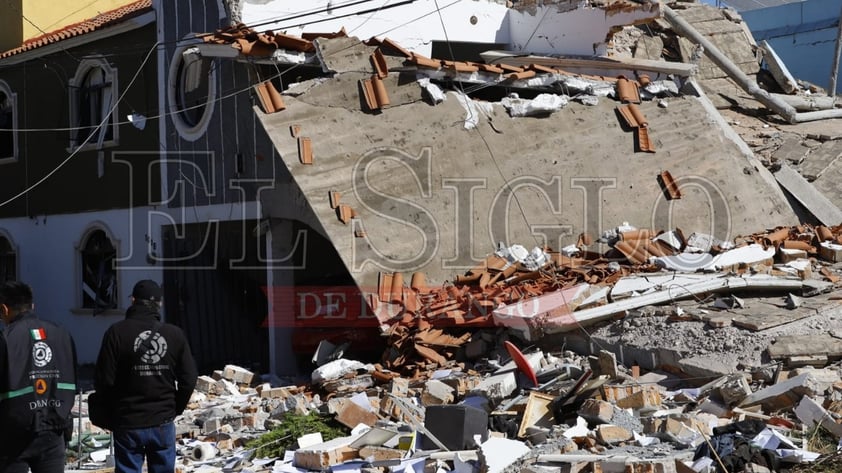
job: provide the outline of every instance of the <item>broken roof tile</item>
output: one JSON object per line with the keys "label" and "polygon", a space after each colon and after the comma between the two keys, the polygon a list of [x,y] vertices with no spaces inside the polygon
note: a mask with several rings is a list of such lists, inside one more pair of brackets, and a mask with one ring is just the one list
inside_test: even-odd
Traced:
{"label": "broken roof tile", "polygon": [[621,76],[617,79],[616,87],[619,100],[624,103],[633,103],[637,104],[641,102],[640,93],[636,82],[629,80]]}
{"label": "broken roof tile", "polygon": [[666,194],[669,200],[680,199],[682,196],[681,192],[676,182],[669,171],[665,170],[659,174],[658,179]]}
{"label": "broken roof tile", "polygon": [[330,33],[316,32],[303,32],[301,36],[302,39],[310,41],[320,38],[330,39],[342,37],[348,37],[347,32],[344,26],[338,31]]}
{"label": "broken roof tile", "polygon": [[466,62],[458,61],[451,61],[445,60],[441,62],[445,69],[451,70],[457,72],[475,72],[479,70],[479,67],[470,63]]}
{"label": "broken roof tile", "polygon": [[339,202],[342,194],[337,191],[333,190],[329,192],[329,200],[331,209],[335,209],[339,206]]}
{"label": "broken roof tile", "polygon": [[382,109],[390,104],[388,93],[382,80],[376,74],[369,79],[360,80],[360,85],[366,105],[369,111],[374,111]]}
{"label": "broken roof tile", "polygon": [[253,86],[256,92],[260,103],[265,113],[269,114],[284,110],[286,107],[282,97],[271,81],[265,81]]}
{"label": "broken roof tile", "polygon": [[384,78],[388,76],[388,66],[386,62],[386,59],[380,47],[371,54],[370,59],[376,75],[381,78]]}
{"label": "broken roof tile", "polygon": [[419,67],[423,67],[437,69],[441,68],[441,61],[428,58],[422,55],[413,52],[408,60]]}

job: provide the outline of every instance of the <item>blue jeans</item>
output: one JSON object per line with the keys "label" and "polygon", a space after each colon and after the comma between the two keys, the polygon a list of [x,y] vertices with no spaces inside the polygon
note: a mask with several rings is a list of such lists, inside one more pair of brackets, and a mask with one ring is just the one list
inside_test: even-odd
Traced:
{"label": "blue jeans", "polygon": [[3,445],[4,451],[0,452],[0,473],[26,473],[30,470],[34,473],[63,473],[65,466],[65,440],[62,433],[48,431],[37,434],[33,437],[11,440]]}
{"label": "blue jeans", "polygon": [[175,428],[174,423],[170,422],[155,427],[132,429],[119,429],[113,432],[115,463],[115,473],[141,473],[143,469],[144,457],[146,460],[148,473],[173,473],[175,466],[176,455],[175,442]]}

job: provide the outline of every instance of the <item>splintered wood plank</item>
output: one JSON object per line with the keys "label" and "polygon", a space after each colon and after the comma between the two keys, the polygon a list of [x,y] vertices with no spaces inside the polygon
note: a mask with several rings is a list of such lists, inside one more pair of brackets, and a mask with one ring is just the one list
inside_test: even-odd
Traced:
{"label": "splintered wood plank", "polygon": [[805,335],[785,336],[777,337],[774,343],[769,345],[768,351],[771,358],[777,359],[795,356],[812,355],[825,355],[831,357],[835,357],[842,356],[842,339],[836,338],[828,334],[820,335]]}

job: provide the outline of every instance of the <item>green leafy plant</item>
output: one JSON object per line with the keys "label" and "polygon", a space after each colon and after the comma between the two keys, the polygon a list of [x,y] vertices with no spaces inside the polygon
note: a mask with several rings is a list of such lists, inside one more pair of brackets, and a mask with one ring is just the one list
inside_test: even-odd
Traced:
{"label": "green leafy plant", "polygon": [[249,442],[246,447],[256,449],[255,456],[261,458],[282,457],[287,449],[297,449],[297,439],[306,434],[317,432],[321,432],[324,442],[335,438],[349,435],[350,431],[332,418],[313,413],[302,415],[287,413],[281,425],[269,432]]}

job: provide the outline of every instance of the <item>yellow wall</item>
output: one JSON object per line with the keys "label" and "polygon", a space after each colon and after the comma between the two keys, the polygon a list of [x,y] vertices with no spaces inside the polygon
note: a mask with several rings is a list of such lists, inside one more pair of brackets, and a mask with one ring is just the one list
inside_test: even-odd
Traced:
{"label": "yellow wall", "polygon": [[135,0],[12,0],[8,2],[2,0],[5,4],[0,7],[0,51],[4,51],[18,46],[28,39],[60,29],[65,26],[95,17],[100,13],[115,9],[132,2]]}

